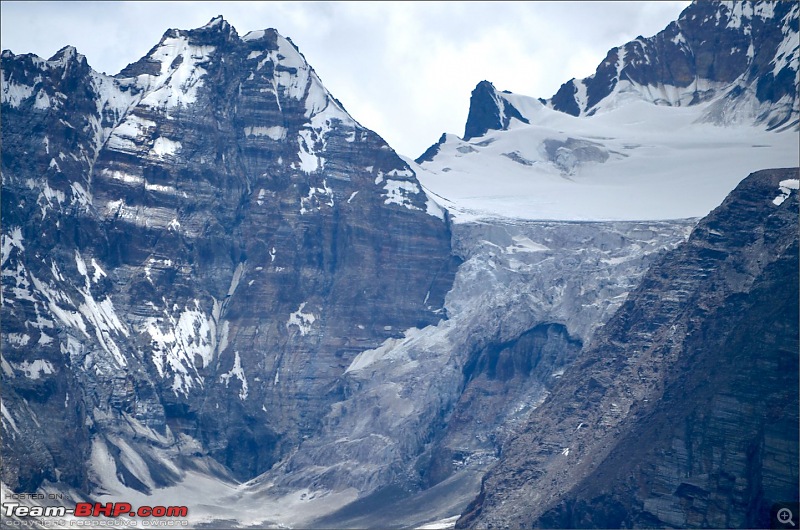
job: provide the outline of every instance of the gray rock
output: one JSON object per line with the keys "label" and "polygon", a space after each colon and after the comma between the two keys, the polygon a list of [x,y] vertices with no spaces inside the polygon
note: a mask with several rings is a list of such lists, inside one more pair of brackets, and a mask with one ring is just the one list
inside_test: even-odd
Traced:
{"label": "gray rock", "polygon": [[772,502],[797,500],[798,430],[797,354],[798,342],[797,270],[798,266],[798,200],[796,191],[782,200],[781,182],[797,177],[797,168],[761,171],[746,178],[717,209],[699,223],[689,239],[653,265],[623,305],[578,356],[542,405],[531,413],[502,447],[502,458],[484,479],[480,494],[468,508],[457,526],[499,527],[511,521],[526,527],[768,527]]}
{"label": "gray rock", "polygon": [[3,99],[3,284],[4,482],[17,491],[33,491],[47,479],[87,491],[105,480],[96,469],[103,450],[110,453],[121,483],[144,492],[177,480],[175,473],[164,472],[160,458],[212,458],[241,481],[263,473],[317,429],[330,402],[341,399],[340,375],[360,351],[374,347],[410,327],[434,324],[446,316],[442,306],[455,269],[446,214],[428,199],[410,169],[377,135],[356,123],[327,91],[293,44],[272,29],[242,37],[220,17],[199,30],[169,30],[148,55],[113,78],[94,72],[73,48],[65,48],[47,62],[30,55],[3,54],[4,88],[21,97]]}

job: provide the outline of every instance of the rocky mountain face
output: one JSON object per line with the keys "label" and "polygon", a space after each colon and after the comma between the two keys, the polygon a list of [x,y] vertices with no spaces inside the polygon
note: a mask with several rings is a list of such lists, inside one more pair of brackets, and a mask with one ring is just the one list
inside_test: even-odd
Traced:
{"label": "rocky mountain face", "polygon": [[502,449],[500,462],[484,479],[481,492],[459,521],[458,527],[501,528],[510,524],[521,527],[770,527],[770,504],[780,501],[798,501],[798,431],[798,169],[760,171],[743,180],[723,204],[697,225],[689,239],[654,264],[620,309],[582,351],[541,406],[534,410]]}
{"label": "rocky mountain face", "polygon": [[423,327],[447,317],[442,307],[456,267],[446,214],[424,194],[409,167],[375,134],[356,123],[326,90],[292,42],[270,29],[241,36],[220,17],[192,31],[172,30],[143,58],[112,78],[95,72],[73,48],[66,47],[50,59],[2,53],[3,406],[3,482],[16,491],[35,491],[44,481],[59,482],[85,491],[102,482],[98,462],[113,462],[111,476],[127,487],[145,491],[174,482],[179,473],[161,458],[209,457],[238,479],[249,479],[268,469],[318,427],[329,401],[343,397],[338,378],[358,353],[414,327]]}
{"label": "rocky mountain face", "polygon": [[529,123],[528,119],[521,115],[518,109],[506,98],[502,97],[490,82],[484,80],[479,83],[471,94],[469,112],[465,128],[463,140],[469,140],[473,138],[483,136],[488,130],[503,130],[508,128],[511,118],[515,118],[524,123]]}
{"label": "rocky mountain face", "polygon": [[797,79],[798,35],[798,6],[794,2],[748,1],[744,2],[694,2],[682,12],[679,18],[653,37],[637,39],[611,50],[592,76],[579,80],[573,79],[564,84],[548,102],[554,109],[576,116],[591,115],[601,110],[615,107],[627,100],[641,98],[660,105],[685,106],[716,99],[717,103],[707,112],[706,119],[716,123],[727,123],[732,121],[764,123],[770,128],[798,125]]}
{"label": "rocky mountain face", "polygon": [[409,526],[458,514],[478,492],[482,474],[497,461],[500,445],[514,429],[516,424],[541,402],[596,329],[612,315],[658,253],[683,241],[693,222],[621,223],[509,223],[453,224],[453,251],[463,260],[444,304],[449,318],[433,326],[406,331],[404,339],[388,341],[378,348],[361,352],[345,372],[346,398],[332,406],[319,433],[305,441],[287,461],[257,480],[271,483],[274,491],[290,492],[308,484],[323,484],[332,492],[350,486],[374,494],[319,520],[303,524],[325,528]]}

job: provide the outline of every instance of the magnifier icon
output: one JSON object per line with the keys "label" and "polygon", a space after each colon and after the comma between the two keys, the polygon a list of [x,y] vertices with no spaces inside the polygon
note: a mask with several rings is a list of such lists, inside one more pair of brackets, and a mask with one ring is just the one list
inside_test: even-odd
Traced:
{"label": "magnifier icon", "polygon": [[785,524],[791,524],[792,528],[796,526],[793,520],[793,514],[791,510],[787,508],[781,508],[777,513],[777,518],[780,523]]}

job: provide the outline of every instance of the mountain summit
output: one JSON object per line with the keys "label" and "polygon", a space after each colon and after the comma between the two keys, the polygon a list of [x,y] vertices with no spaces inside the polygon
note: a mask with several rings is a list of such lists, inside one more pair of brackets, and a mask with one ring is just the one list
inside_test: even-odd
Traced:
{"label": "mountain summit", "polygon": [[653,37],[637,39],[610,50],[593,75],[584,79],[567,81],[548,102],[550,107],[574,116],[586,116],[618,107],[628,101],[640,99],[659,105],[684,106],[715,100],[702,117],[714,123],[763,123],[770,129],[786,126],[797,127],[800,107],[797,96],[798,72],[798,5],[794,2],[762,1],[753,2],[694,2],[682,12],[678,19]]}

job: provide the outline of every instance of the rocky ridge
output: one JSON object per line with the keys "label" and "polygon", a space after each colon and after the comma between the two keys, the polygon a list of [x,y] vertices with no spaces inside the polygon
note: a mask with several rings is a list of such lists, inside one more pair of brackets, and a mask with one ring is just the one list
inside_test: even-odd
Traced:
{"label": "rocky ridge", "polygon": [[533,411],[503,448],[501,461],[484,477],[481,492],[459,521],[458,527],[505,528],[512,521],[520,527],[768,527],[772,502],[797,500],[798,430],[798,311],[797,298],[798,240],[798,169],[760,171],[747,177],[723,204],[697,225],[689,239],[654,264],[620,309],[582,351],[541,406]]}
{"label": "rocky ridge", "polygon": [[[677,20],[652,37],[642,37],[610,50],[593,75],[586,78],[569,80],[549,99],[535,98],[496,89],[490,81],[480,81],[472,93],[463,142],[483,136],[490,130],[508,130],[514,117],[519,123],[537,124],[535,110],[539,104],[576,117],[591,116],[621,107],[634,101],[644,101],[661,106],[693,106],[712,102],[699,119],[716,125],[763,124],[768,130],[798,127],[800,117],[800,101],[797,97],[799,44],[798,6],[791,2],[774,2],[762,0],[738,2],[694,2],[683,11]],[[446,140],[445,136],[415,160],[419,163],[430,162]]]}
{"label": "rocky ridge", "polygon": [[697,104],[714,98],[718,101],[706,112],[705,119],[722,124],[735,120],[765,124],[770,128],[797,125],[800,109],[797,98],[798,6],[792,2],[746,1],[742,2],[694,2],[683,11],[678,19],[653,37],[642,37],[611,50],[592,76],[579,80],[569,80],[547,103],[555,109],[576,116],[590,115],[617,106],[630,99],[641,98],[659,105],[681,106]]}

